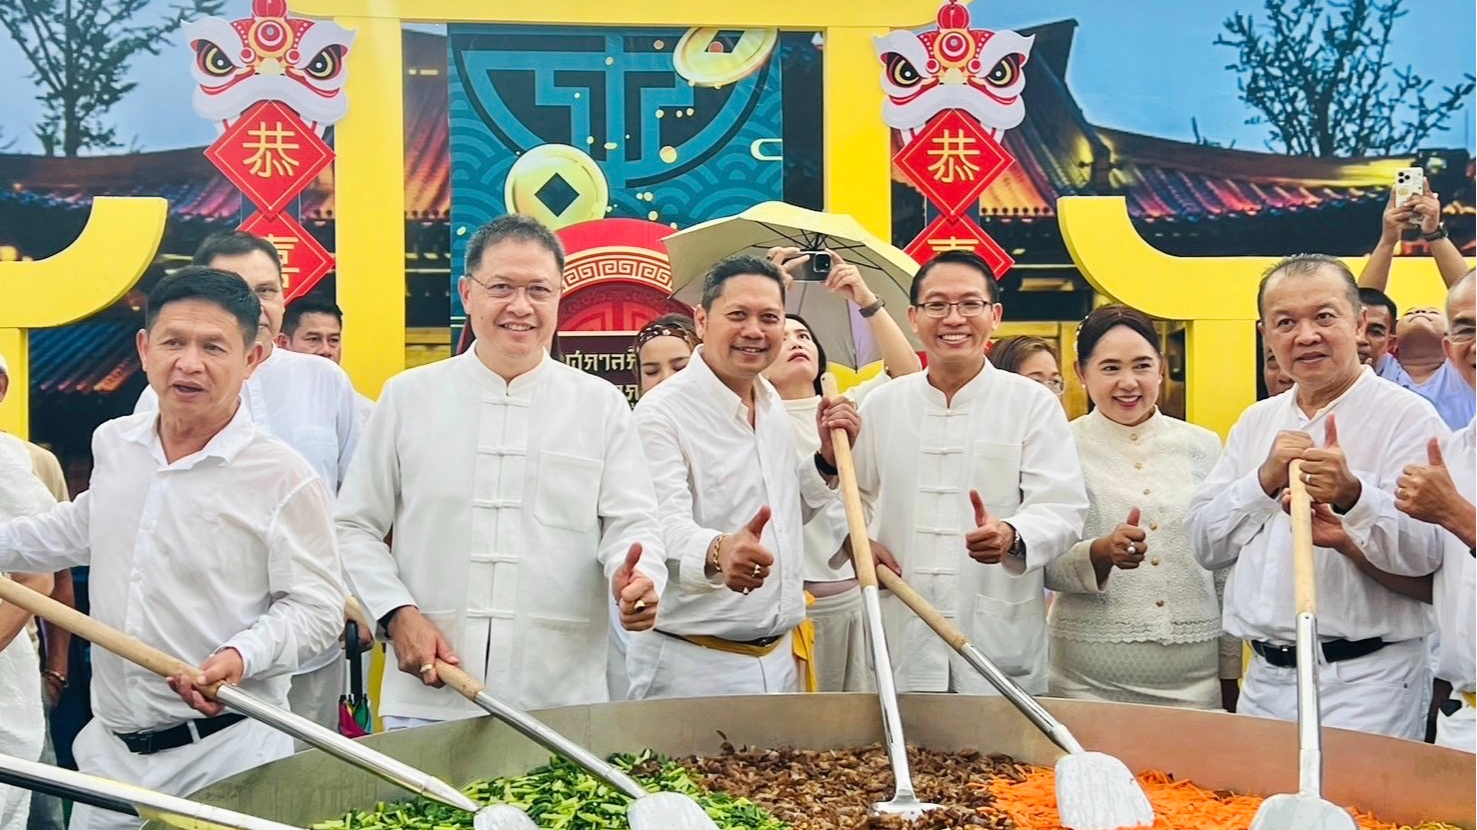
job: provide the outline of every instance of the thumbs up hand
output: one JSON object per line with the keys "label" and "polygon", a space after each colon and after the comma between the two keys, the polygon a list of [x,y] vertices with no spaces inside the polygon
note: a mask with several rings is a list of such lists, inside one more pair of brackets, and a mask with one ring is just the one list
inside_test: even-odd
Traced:
{"label": "thumbs up hand", "polygon": [[1303,460],[1303,479],[1312,501],[1330,504],[1338,513],[1345,513],[1357,503],[1362,491],[1362,484],[1349,468],[1346,458],[1338,442],[1337,424],[1333,413],[1326,418],[1324,448],[1306,448],[1297,457]]}
{"label": "thumbs up hand", "polygon": [[1413,464],[1405,467],[1396,484],[1396,508],[1416,519],[1450,528],[1451,523],[1461,514],[1471,513],[1473,508],[1458,492],[1443,458],[1439,440],[1432,437],[1427,446],[1428,464]]}
{"label": "thumbs up hand", "polygon": [[622,627],[629,631],[642,631],[654,627],[659,597],[650,578],[636,569],[642,554],[642,544],[637,542],[632,544],[623,563],[612,578],[612,591],[618,605]]}
{"label": "thumbs up hand", "polygon": [[763,532],[772,514],[769,506],[763,506],[745,526],[738,531],[723,537],[715,554],[726,585],[731,590],[745,594],[762,586],[774,563],[774,556],[762,543]]}
{"label": "thumbs up hand", "polygon": [[995,520],[989,515],[977,490],[970,490],[970,497],[974,511],[975,529],[965,535],[966,547],[971,558],[983,564],[999,564],[1014,546],[1016,539],[1015,529],[1008,523]]}
{"label": "thumbs up hand", "polygon": [[1105,576],[1109,567],[1115,567],[1126,570],[1137,569],[1144,559],[1148,546],[1146,542],[1146,532],[1139,526],[1141,515],[1139,508],[1132,507],[1125,521],[1116,526],[1112,533],[1095,539],[1090,546],[1090,555],[1101,577]]}

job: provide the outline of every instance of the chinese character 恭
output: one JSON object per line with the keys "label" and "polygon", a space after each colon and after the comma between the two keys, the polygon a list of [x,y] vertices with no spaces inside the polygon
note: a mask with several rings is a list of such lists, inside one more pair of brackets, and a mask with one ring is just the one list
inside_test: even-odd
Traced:
{"label": "chinese character \u606d", "polygon": [[299,160],[292,156],[288,151],[300,149],[300,144],[286,140],[296,135],[294,130],[283,127],[282,122],[277,122],[275,128],[269,128],[264,121],[258,123],[257,127],[247,131],[253,140],[245,142],[244,148],[256,152],[246,160],[251,174],[263,178],[269,178],[275,175],[291,175],[300,164]]}
{"label": "chinese character \u606d", "polygon": [[934,137],[932,142],[935,146],[927,151],[929,156],[936,159],[927,169],[940,183],[951,184],[957,181],[973,180],[981,168],[970,159],[980,154],[980,150],[974,146],[976,139],[965,134],[964,129],[956,132],[945,129],[940,136]]}

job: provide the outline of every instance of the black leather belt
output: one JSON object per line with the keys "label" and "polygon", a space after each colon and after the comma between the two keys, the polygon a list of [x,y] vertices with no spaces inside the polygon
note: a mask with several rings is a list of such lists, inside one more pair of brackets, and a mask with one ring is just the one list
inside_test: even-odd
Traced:
{"label": "black leather belt", "polygon": [[[1320,644],[1325,660],[1330,663],[1362,657],[1377,652],[1388,644],[1379,638],[1374,638],[1352,641],[1341,638],[1325,641]],[[1296,648],[1292,645],[1276,645],[1260,641],[1251,641],[1251,649],[1272,665],[1283,668],[1292,668],[1297,666]]]}
{"label": "black leather belt", "polygon": [[195,720],[164,729],[146,732],[124,733],[113,733],[134,754],[147,755],[188,745],[217,733],[245,719],[243,715],[231,713],[208,718]]}

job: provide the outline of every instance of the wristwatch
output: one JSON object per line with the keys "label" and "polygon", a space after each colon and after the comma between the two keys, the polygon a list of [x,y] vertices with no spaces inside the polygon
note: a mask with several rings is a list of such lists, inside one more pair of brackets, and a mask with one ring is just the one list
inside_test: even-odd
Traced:
{"label": "wristwatch", "polygon": [[1443,221],[1438,223],[1437,229],[1430,233],[1421,233],[1422,239],[1428,242],[1433,242],[1448,237],[1448,231]]}
{"label": "wristwatch", "polygon": [[1026,544],[1023,538],[1017,530],[1012,525],[1012,530],[1014,534],[1014,542],[1007,555],[1018,560],[1024,561],[1027,555]]}
{"label": "wristwatch", "polygon": [[66,676],[55,670],[49,669],[43,672],[43,677],[55,681],[61,690],[65,690],[68,686],[68,680]]}
{"label": "wristwatch", "polygon": [[870,318],[879,312],[885,306],[885,302],[881,297],[877,297],[873,303],[859,309],[861,317],[866,318]]}

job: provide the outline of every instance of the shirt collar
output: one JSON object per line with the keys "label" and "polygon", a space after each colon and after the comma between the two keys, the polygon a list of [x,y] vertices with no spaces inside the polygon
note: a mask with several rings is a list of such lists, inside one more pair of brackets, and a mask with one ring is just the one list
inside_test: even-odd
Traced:
{"label": "shirt collar", "polygon": [[925,399],[941,407],[958,407],[970,403],[986,389],[993,379],[993,373],[997,371],[989,361],[985,358],[979,372],[962,386],[954,395],[951,402],[946,401],[944,393],[932,384],[925,374],[923,383]]}
{"label": "shirt collar", "polygon": [[166,459],[158,429],[160,415],[157,411],[151,418],[141,419],[120,431],[120,438],[147,447],[161,467],[181,466],[187,469],[208,458],[215,457],[228,464],[250,443],[258,431],[244,402],[238,402],[238,406],[231,420],[209,440],[200,451],[170,463]]}
{"label": "shirt collar", "polygon": [[1098,429],[1112,434],[1116,437],[1130,437],[1136,439],[1152,434],[1161,428],[1166,418],[1156,405],[1154,412],[1142,422],[1133,426],[1126,426],[1114,421],[1103,414],[1101,409],[1095,407],[1089,415],[1090,423],[1096,424]]}
{"label": "shirt collar", "polygon": [[1297,401],[1296,386],[1289,390],[1292,394],[1286,395],[1287,401],[1286,405],[1297,419],[1305,424],[1310,425],[1332,411],[1341,403],[1351,397],[1357,390],[1371,382],[1379,382],[1383,379],[1376,377],[1372,368],[1366,365],[1361,365],[1359,377],[1344,393],[1310,416],[1305,414]]}
{"label": "shirt collar", "polygon": [[[693,383],[705,394],[710,401],[720,408],[729,411],[748,422],[748,410],[741,398],[720,379],[716,375],[703,357],[705,346],[699,344],[684,371],[697,368]],[[771,399],[777,395],[767,380],[760,376],[754,380],[754,404],[756,413],[766,407]]]}
{"label": "shirt collar", "polygon": [[465,351],[454,359],[462,361],[467,370],[481,386],[497,393],[507,395],[517,395],[529,391],[538,380],[549,373],[544,371],[546,364],[556,363],[547,350],[543,350],[541,362],[532,369],[514,378],[511,383],[485,365],[477,355],[475,350],[476,340]]}

